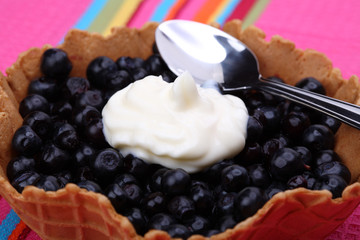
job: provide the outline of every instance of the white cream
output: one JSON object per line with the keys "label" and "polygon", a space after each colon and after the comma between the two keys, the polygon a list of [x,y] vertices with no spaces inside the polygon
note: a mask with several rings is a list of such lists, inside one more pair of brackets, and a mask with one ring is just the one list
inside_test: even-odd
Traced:
{"label": "white cream", "polygon": [[248,115],[245,105],[241,99],[230,95],[223,95],[212,89],[201,88],[196,85],[190,74],[186,72],[177,78],[174,83],[166,83],[161,77],[149,76],[130,85],[114,94],[102,110],[105,138],[112,147],[119,149],[124,156],[132,154],[150,163],[157,163],[169,168],[181,168],[190,173],[196,172],[218,161],[235,156],[242,150],[245,144]]}

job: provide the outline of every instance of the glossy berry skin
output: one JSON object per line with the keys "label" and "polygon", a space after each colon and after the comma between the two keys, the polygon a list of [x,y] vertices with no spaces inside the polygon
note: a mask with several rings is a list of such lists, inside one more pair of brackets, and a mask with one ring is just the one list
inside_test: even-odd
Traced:
{"label": "glossy berry skin", "polygon": [[75,150],[78,146],[80,141],[76,131],[74,127],[71,125],[67,123],[55,127],[54,134],[54,143],[61,148],[67,150]]}
{"label": "glossy berry skin", "polygon": [[51,109],[51,113],[53,116],[57,116],[58,119],[62,119],[70,121],[72,115],[73,109],[72,105],[67,101],[61,100],[59,100],[52,105]]}
{"label": "glossy berry skin", "polygon": [[106,84],[105,88],[109,90],[113,90],[115,92],[122,89],[126,87],[134,81],[133,77],[132,76],[128,71],[124,70],[117,70],[119,71],[112,72],[108,74],[107,75],[106,80]]}
{"label": "glossy berry skin", "polygon": [[295,84],[296,87],[313,92],[314,92],[325,95],[326,93],[325,89],[324,88],[320,82],[316,79],[312,77],[308,77],[302,79]]}
{"label": "glossy berry skin", "polygon": [[144,68],[145,66],[145,62],[143,59],[139,58],[133,58],[125,56],[122,56],[116,60],[116,63],[119,69],[122,70],[132,71],[139,68]]}
{"label": "glossy berry skin", "polygon": [[340,162],[334,161],[330,162],[326,162],[316,167],[314,171],[315,173],[318,177],[322,177],[326,175],[337,175],[341,177],[349,184],[351,180],[351,174],[349,170],[345,165]]}
{"label": "glossy berry skin", "polygon": [[87,106],[91,106],[94,107],[100,111],[101,111],[105,103],[103,99],[101,91],[97,90],[89,90],[87,91],[82,93],[77,96],[76,95],[75,103],[75,107],[79,108]]}
{"label": "glossy berry skin", "polygon": [[230,229],[234,227],[238,222],[233,215],[226,215],[222,217],[221,217],[218,222],[218,229],[222,232],[227,231],[225,230]]}
{"label": "glossy berry skin", "polygon": [[234,213],[235,209],[235,202],[237,195],[236,193],[232,192],[228,193],[227,193],[219,197],[218,200],[217,200],[213,211],[214,211],[215,216],[221,216],[230,215]]}
{"label": "glossy berry skin", "polygon": [[58,79],[62,79],[68,76],[72,69],[72,64],[70,61],[66,52],[60,49],[55,48],[51,48],[51,49],[46,50],[43,54],[40,67],[43,74],[48,77]]}
{"label": "glossy berry skin", "polygon": [[53,127],[53,123],[51,117],[47,114],[43,112],[38,111],[34,111],[26,115],[23,121],[23,125],[27,125],[31,127],[31,128],[39,137],[43,139],[47,139],[51,137],[52,135]]}
{"label": "glossy berry skin", "polygon": [[173,215],[178,219],[185,219],[190,217],[194,215],[195,211],[195,209],[193,201],[187,197],[183,195],[173,197],[171,200],[170,199],[167,207],[169,212]]}
{"label": "glossy berry skin", "polygon": [[159,54],[153,54],[147,59],[146,59],[145,63],[150,74],[157,76],[161,75],[161,74],[167,67],[163,60]]}
{"label": "glossy berry skin", "polygon": [[110,148],[106,148],[106,149],[100,151],[93,160],[90,164],[96,177],[100,180],[101,184],[105,183],[109,183],[121,170],[123,166],[123,158],[120,154],[119,152],[114,149]]}
{"label": "glossy berry skin", "polygon": [[161,185],[163,174],[169,169],[165,168],[161,168],[157,170],[156,170],[152,176],[151,177],[149,181],[150,181],[150,186],[151,190],[155,192],[156,191],[162,191],[162,183]]}
{"label": "glossy berry skin", "polygon": [[285,134],[290,138],[294,140],[302,139],[301,138],[301,136],[304,130],[310,126],[310,121],[309,117],[305,114],[301,112],[297,112],[293,111],[286,115],[282,121],[282,129],[284,133]]}
{"label": "glossy berry skin", "polygon": [[22,156],[18,156],[12,159],[11,159],[7,166],[7,172],[6,170],[7,176],[10,182],[17,176],[22,173],[30,170],[34,170],[35,168],[35,160],[32,158],[30,158]]}
{"label": "glossy berry skin", "polygon": [[178,195],[182,194],[187,193],[190,186],[191,181],[191,177],[190,176],[187,172],[182,169],[170,169],[165,172],[162,177],[161,183],[162,187],[162,191],[166,194],[173,195]]}
{"label": "glossy berry skin", "polygon": [[100,184],[99,186],[96,182],[89,180],[85,180],[81,181],[77,183],[78,187],[83,188],[89,191],[100,193],[102,193],[102,188],[101,190]]}
{"label": "glossy berry skin", "polygon": [[341,124],[342,123],[338,120],[328,115],[324,114],[322,114],[320,120],[319,124],[325,125],[331,129],[334,134],[336,133],[339,128]]}
{"label": "glossy berry skin", "polygon": [[36,185],[36,183],[40,180],[41,176],[37,172],[30,170],[31,171],[26,171],[15,177],[11,183],[12,186],[20,193],[23,191],[26,186],[32,185]]}
{"label": "glossy berry skin", "polygon": [[27,125],[23,125],[15,131],[14,135],[12,139],[12,147],[19,153],[26,156],[32,156],[40,150],[42,145],[42,141],[40,137],[32,130],[30,126]]}
{"label": "glossy berry skin", "polygon": [[91,106],[87,106],[82,108],[76,109],[75,110],[73,114],[72,120],[75,125],[81,129],[87,128],[88,127],[90,123],[94,122],[96,120],[101,119],[101,113],[95,108]]}
{"label": "glossy berry skin", "polygon": [[288,189],[293,189],[301,187],[306,188],[307,188],[308,184],[307,181],[304,176],[300,175],[297,175],[292,177],[288,180],[287,185]]}
{"label": "glossy berry skin", "polygon": [[300,157],[304,163],[305,164],[309,166],[312,166],[313,164],[312,154],[310,150],[307,148],[303,146],[296,146],[292,149],[299,153]]}
{"label": "glossy berry skin", "polygon": [[47,113],[51,112],[50,111],[50,106],[48,102],[43,96],[35,94],[33,94],[26,96],[20,103],[19,108],[19,112],[22,117],[24,117],[28,114],[35,111],[39,111]]}
{"label": "glossy berry skin", "polygon": [[114,183],[120,185],[118,186],[122,187],[128,184],[137,184],[138,186],[138,181],[132,174],[126,173],[122,173],[124,174],[117,175],[114,181]]}
{"label": "glossy berry skin", "polygon": [[205,231],[209,229],[210,225],[210,224],[209,220],[199,215],[194,215],[194,216],[184,221],[185,226],[187,226],[192,234],[200,234]]}
{"label": "glossy berry skin", "polygon": [[51,174],[59,172],[65,169],[70,164],[71,160],[69,153],[53,144],[47,144],[42,151],[39,158],[37,158],[37,168],[42,172],[47,174]]}
{"label": "glossy berry skin", "polygon": [[273,181],[265,190],[265,195],[267,196],[267,200],[268,199],[272,198],[275,194],[285,191],[287,188],[287,187],[283,182],[277,181]]}
{"label": "glossy berry skin", "polygon": [[124,213],[124,216],[128,218],[128,219],[133,225],[137,233],[142,235],[143,234],[146,232],[146,221],[145,217],[139,208],[132,208],[130,209]]}
{"label": "glossy berry skin", "polygon": [[322,177],[321,177],[319,181],[314,185],[314,190],[327,190],[331,192],[333,196],[333,198],[337,198],[342,196],[342,193],[345,188],[346,188],[347,184],[345,180],[341,177],[337,175],[326,175]]}
{"label": "glossy berry skin", "polygon": [[310,126],[303,132],[302,139],[302,141],[303,145],[312,151],[319,151],[329,149],[333,149],[335,140],[334,139],[334,135],[332,131],[327,127],[323,125],[315,124]]}
{"label": "glossy berry skin", "polygon": [[193,201],[195,206],[198,213],[206,215],[210,212],[214,204],[214,197],[210,189],[204,185],[200,184],[196,184],[191,186],[189,196],[192,201]]}
{"label": "glossy berry skin", "polygon": [[130,200],[129,199],[127,193],[117,184],[110,184],[105,190],[105,194],[111,202],[115,209],[118,213],[122,213],[126,210]]}
{"label": "glossy berry skin", "polygon": [[73,154],[74,164],[77,167],[81,167],[88,166],[91,161],[95,155],[96,153],[95,149],[88,144],[84,143],[82,143],[75,151]]}
{"label": "glossy berry skin", "polygon": [[125,171],[131,174],[135,177],[139,179],[141,179],[148,174],[149,164],[147,163],[143,160],[139,158],[135,157],[131,155],[129,155],[124,158],[124,167]]}
{"label": "glossy berry skin", "polygon": [[46,191],[58,191],[56,190],[60,189],[60,185],[57,178],[53,176],[42,176],[39,181],[36,183],[36,187],[41,188],[39,189],[44,189]]}
{"label": "glossy berry skin", "polygon": [[149,219],[148,226],[149,231],[151,229],[165,230],[171,225],[177,223],[177,221],[174,217],[169,214],[165,213],[159,213],[154,215]]}
{"label": "glossy berry skin", "polygon": [[264,126],[264,133],[269,134],[271,134],[279,131],[281,119],[281,117],[277,108],[273,106],[262,106],[258,108],[258,109],[263,112],[266,119],[266,123]]}
{"label": "glossy berry skin", "polygon": [[84,78],[80,77],[71,77],[67,79],[63,88],[63,94],[65,98],[69,99],[87,91],[90,87],[90,84],[88,80]]}
{"label": "glossy berry skin", "polygon": [[229,192],[234,192],[239,191],[250,184],[250,179],[247,171],[244,167],[237,165],[232,165],[223,169],[221,173],[221,184],[222,188]]}
{"label": "glossy berry skin", "polygon": [[255,117],[249,116],[247,126],[247,137],[246,141],[249,142],[255,142],[259,140],[262,136],[263,132],[263,124],[258,120]]}
{"label": "glossy berry skin", "polygon": [[188,239],[186,238],[190,237],[191,233],[187,227],[181,224],[173,224],[169,226],[168,226],[166,230],[171,237],[173,238]]}
{"label": "glossy berry skin", "polygon": [[56,100],[59,96],[59,90],[58,92],[59,87],[55,79],[45,77],[41,77],[39,78],[34,80],[30,82],[28,89],[28,94],[37,94],[42,96],[48,100],[48,101],[52,101]]}
{"label": "glossy berry skin", "polygon": [[98,148],[103,148],[108,146],[107,141],[106,143],[105,137],[103,131],[103,122],[101,118],[99,118],[91,121],[87,126],[84,131],[84,134],[88,142],[95,146],[100,147]]}
{"label": "glossy berry skin", "polygon": [[167,200],[165,195],[161,192],[155,192],[151,193],[142,200],[142,209],[148,214],[152,216],[152,215],[165,211],[167,206]]}
{"label": "glossy berry skin", "polygon": [[245,219],[253,215],[264,205],[267,200],[265,196],[263,191],[259,188],[255,187],[247,187],[240,191],[236,199],[236,203],[235,204],[238,221],[239,220]]}
{"label": "glossy berry skin", "polygon": [[314,157],[314,165],[317,166],[318,166],[324,163],[336,161],[337,162],[341,162],[341,160],[338,154],[334,151],[329,149],[330,150],[323,150],[316,153]]}
{"label": "glossy berry skin", "polygon": [[118,68],[116,64],[113,60],[108,57],[102,56],[100,56],[91,61],[87,68],[86,73],[86,75],[91,84],[95,87],[102,89],[106,86],[106,79],[107,75],[118,70]]}
{"label": "glossy berry skin", "polygon": [[266,168],[263,164],[255,164],[248,167],[248,173],[251,181],[251,185],[262,188],[265,188],[269,186],[272,180]]}
{"label": "glossy berry skin", "polygon": [[277,151],[274,155],[270,162],[270,171],[272,175],[272,177],[278,180],[281,180],[286,181],[291,177],[295,175],[301,174],[305,170],[304,163],[300,157],[299,153],[294,150],[290,148],[282,148]]}

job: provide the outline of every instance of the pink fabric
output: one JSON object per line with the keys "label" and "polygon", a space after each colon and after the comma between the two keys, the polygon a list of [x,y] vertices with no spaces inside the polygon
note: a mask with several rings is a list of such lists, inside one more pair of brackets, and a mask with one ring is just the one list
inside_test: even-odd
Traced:
{"label": "pink fabric", "polygon": [[207,0],[200,0],[194,1],[188,0],[185,6],[184,7],[179,13],[177,17],[179,19],[183,19],[190,20],[194,17],[197,12],[206,1]]}
{"label": "pink fabric", "polygon": [[139,7],[136,12],[136,15],[129,21],[128,26],[131,27],[139,28],[142,27],[143,23],[149,21],[147,20],[151,18],[151,16],[155,9],[161,1],[162,0],[146,0],[148,1],[143,1]]}
{"label": "pink fabric", "polygon": [[296,47],[303,49],[310,48],[325,53],[333,63],[334,67],[340,68],[345,79],[354,74],[360,76],[360,13],[360,1],[356,0],[300,0],[271,0],[266,9],[256,23],[256,26],[260,27],[269,36],[277,34],[296,43]]}
{"label": "pink fabric", "polygon": [[10,212],[11,208],[7,202],[0,196],[0,210],[1,208],[0,215],[0,226],[2,222],[6,217],[9,212]]}
{"label": "pink fabric", "polygon": [[[40,47],[47,43],[53,45],[57,45],[64,35],[76,22],[85,11],[91,0],[52,1],[34,0],[30,1],[22,0],[0,0],[0,67],[0,71],[4,73],[6,68],[16,61],[18,54],[32,47]],[[22,17],[14,17],[15,14]]]}

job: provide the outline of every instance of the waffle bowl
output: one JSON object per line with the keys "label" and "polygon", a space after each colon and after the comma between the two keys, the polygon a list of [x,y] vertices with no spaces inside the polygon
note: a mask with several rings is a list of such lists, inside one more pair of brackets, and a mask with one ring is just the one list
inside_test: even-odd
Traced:
{"label": "waffle bowl", "polygon": [[[26,95],[29,82],[40,75],[40,59],[43,52],[52,46],[47,45],[42,48],[33,48],[21,54],[16,62],[7,71],[7,76],[0,75],[0,193],[8,202],[21,219],[43,239],[171,239],[165,231],[151,230],[143,236],[139,236],[128,219],[116,213],[110,202],[104,195],[81,189],[74,184],[69,184],[64,188],[54,192],[46,192],[30,185],[20,194],[10,184],[6,176],[6,167],[12,156],[11,141],[14,132],[23,122],[18,110],[19,103]],[[360,131],[342,124],[336,135],[336,144],[335,149],[352,173],[352,184],[345,189],[341,198],[333,199],[329,191],[312,191],[301,188],[278,193],[270,200],[253,216],[222,233],[212,236],[212,239],[320,239],[325,237],[341,224],[360,203],[360,163],[357,159],[360,154],[359,142],[360,138]],[[265,33],[252,26],[242,31],[240,21],[235,20],[224,25],[224,30],[242,41],[253,50],[259,59],[260,69],[263,76],[279,76],[288,84],[292,84],[304,77],[312,76],[322,82],[329,96],[360,105],[360,89],[358,77],[354,76],[347,80],[342,79],[340,70],[333,68],[331,62],[322,54],[312,50],[303,51],[295,48],[294,44],[275,35],[269,42],[265,41]],[[57,47],[66,51],[73,64],[73,69],[70,75],[86,77],[86,67],[91,60],[98,56],[107,56],[113,59],[123,56],[147,58],[151,53],[154,40],[154,33],[157,23],[148,23],[140,29],[115,28],[110,36],[106,37],[77,30],[70,31],[65,38],[64,43]],[[189,239],[205,239],[199,235],[193,235]]]}

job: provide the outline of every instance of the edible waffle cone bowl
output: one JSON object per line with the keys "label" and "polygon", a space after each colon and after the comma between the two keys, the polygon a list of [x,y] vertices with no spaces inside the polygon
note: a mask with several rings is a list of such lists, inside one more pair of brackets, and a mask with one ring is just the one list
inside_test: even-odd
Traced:
{"label": "edible waffle cone bowl", "polygon": [[[15,63],[6,72],[8,76],[0,75],[0,193],[8,202],[21,219],[43,239],[171,239],[167,232],[152,229],[143,236],[139,236],[128,219],[116,213],[109,200],[103,195],[82,189],[73,184],[69,184],[64,188],[54,192],[46,192],[33,186],[27,186],[20,195],[10,184],[6,176],[6,167],[13,154],[10,142],[15,131],[23,122],[18,110],[19,103],[26,95],[29,82],[40,75],[40,59],[43,52],[52,46],[47,45],[42,48],[33,48],[21,54]],[[341,198],[333,199],[329,191],[313,191],[301,188],[278,193],[270,200],[253,216],[239,223],[234,228],[210,237],[214,239],[321,239],[325,237],[342,223],[360,203],[360,159],[360,131],[343,124],[336,134],[336,150],[352,173],[352,184],[345,189]],[[270,41],[265,41],[265,34],[260,30],[252,26],[242,30],[240,21],[235,20],[226,24],[223,29],[249,46],[258,57],[262,76],[278,76],[291,85],[302,78],[310,76],[317,78],[324,85],[329,96],[360,105],[360,88],[358,78],[354,76],[347,80],[343,79],[339,70],[332,67],[332,63],[322,54],[312,50],[298,50],[292,42],[275,35]],[[115,60],[121,56],[126,56],[147,58],[151,54],[154,41],[154,33],[157,23],[148,23],[140,29],[115,28],[108,37],[77,30],[70,31],[65,38],[64,43],[57,47],[66,51],[73,64],[71,75],[84,77],[88,63],[97,56],[107,56]],[[189,239],[205,239],[199,235],[193,235]]]}

